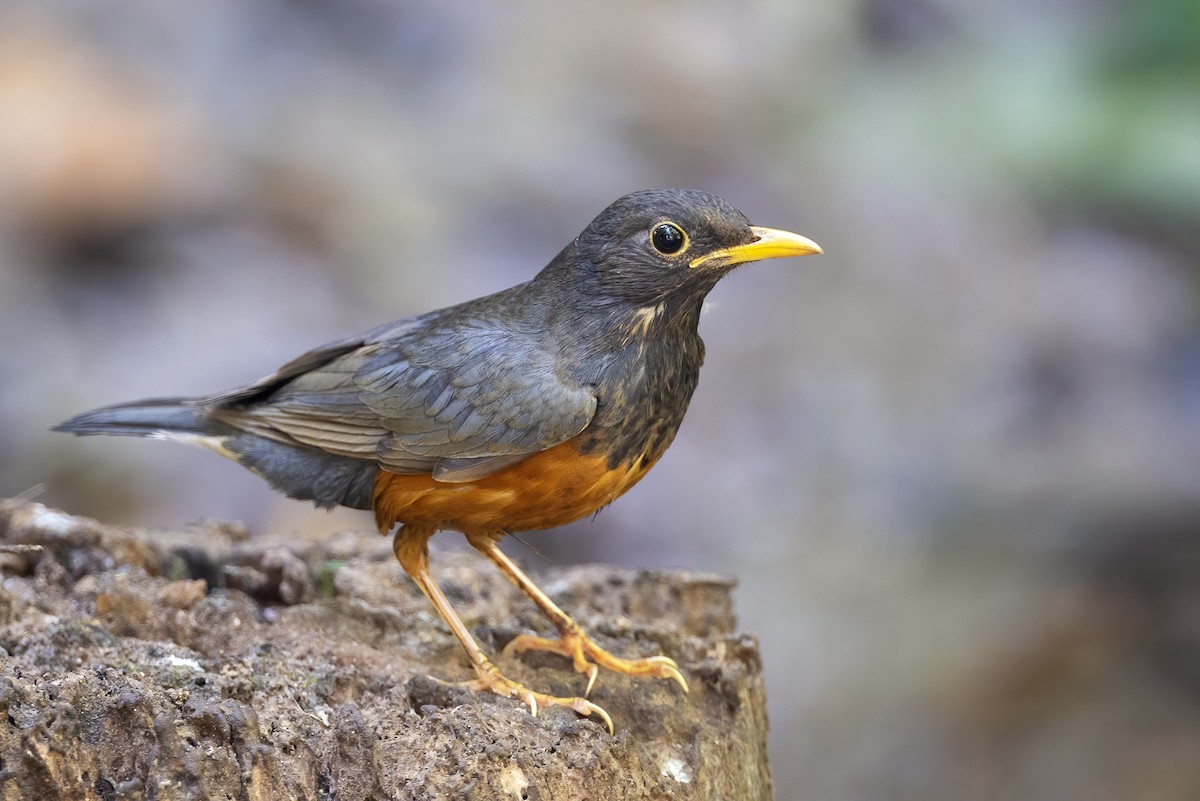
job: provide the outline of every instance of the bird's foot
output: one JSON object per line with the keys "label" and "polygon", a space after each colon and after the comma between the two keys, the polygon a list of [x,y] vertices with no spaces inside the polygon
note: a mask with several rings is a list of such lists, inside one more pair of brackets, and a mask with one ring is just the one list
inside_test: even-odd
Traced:
{"label": "bird's foot", "polygon": [[576,671],[586,674],[588,678],[584,698],[590,694],[601,667],[628,675],[674,679],[686,694],[688,685],[674,660],[663,655],[636,659],[624,659],[613,655],[598,646],[574,623],[557,640],[530,635],[519,635],[507,644],[504,650],[505,655],[531,650],[549,651],[571,659]]}
{"label": "bird's foot", "polygon": [[551,706],[563,706],[571,709],[581,716],[588,717],[594,715],[602,719],[610,734],[615,733],[611,717],[603,708],[584,698],[578,697],[557,697],[534,691],[506,677],[489,660],[476,665],[477,679],[463,682],[463,686],[478,691],[488,691],[504,697],[519,699],[528,706],[532,715],[536,717],[540,708]]}

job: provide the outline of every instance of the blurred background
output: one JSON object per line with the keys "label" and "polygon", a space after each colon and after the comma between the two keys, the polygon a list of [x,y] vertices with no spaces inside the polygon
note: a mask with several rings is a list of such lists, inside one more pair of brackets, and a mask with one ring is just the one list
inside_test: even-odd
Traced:
{"label": "blurred background", "polygon": [[1200,2],[1196,0],[767,0],[751,3],[612,0],[604,4],[423,2],[44,2],[0,7],[0,496],[40,489],[39,501],[115,523],[175,528],[204,516],[247,520],[254,531],[371,528],[365,513],[321,513],[278,496],[240,467],[183,447],[50,435],[47,426],[87,407],[148,396],[205,393],[256,379],[307,347],[386,321],[495,291],[530,277],[607,204],[632,189],[681,185],[719,192],[761,224],[798,231],[823,244],[826,256],[745,268],[715,290],[702,325],[709,358],[677,444],[643,483],[595,519],[508,548],[534,567],[594,559],[634,566],[682,566],[736,575],[741,627],[760,636],[769,691],[775,785],[779,799],[1194,799],[1200,797],[1200,139]]}

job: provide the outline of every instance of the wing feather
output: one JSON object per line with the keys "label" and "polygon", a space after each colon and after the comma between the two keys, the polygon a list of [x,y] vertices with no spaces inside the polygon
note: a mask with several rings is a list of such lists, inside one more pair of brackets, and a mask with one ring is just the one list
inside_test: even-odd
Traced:
{"label": "wing feather", "polygon": [[275,374],[245,388],[213,397],[218,413],[234,426],[345,456],[377,461],[383,469],[404,474],[427,473],[444,482],[474,481],[575,436],[587,426],[596,411],[596,397],[589,388],[563,381],[556,372],[553,354],[529,338],[503,326],[440,324],[434,317],[421,325],[401,321],[354,339],[343,340],[301,356]]}

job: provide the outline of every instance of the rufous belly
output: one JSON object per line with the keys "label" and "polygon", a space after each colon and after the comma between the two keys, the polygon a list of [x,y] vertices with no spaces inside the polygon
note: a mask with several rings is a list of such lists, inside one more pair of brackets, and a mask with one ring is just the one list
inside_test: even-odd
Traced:
{"label": "rufous belly", "polygon": [[573,442],[569,441],[532,456],[518,464],[481,479],[467,483],[440,483],[428,475],[401,475],[380,471],[374,486],[374,508],[379,529],[386,532],[395,522],[432,529],[453,529],[468,532],[513,532],[556,527],[589,515],[610,503],[634,485],[652,465],[646,458],[610,470],[603,454],[582,455]]}

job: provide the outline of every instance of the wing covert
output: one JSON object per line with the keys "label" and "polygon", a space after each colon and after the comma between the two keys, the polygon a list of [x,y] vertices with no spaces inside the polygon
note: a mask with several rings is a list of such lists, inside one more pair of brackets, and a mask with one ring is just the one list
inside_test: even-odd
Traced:
{"label": "wing covert", "polygon": [[[322,363],[314,358],[312,369],[290,377],[262,400],[227,410],[230,423],[263,436],[291,440],[336,454],[377,461],[384,470],[404,474],[429,473],[442,482],[466,482],[481,478],[573,437],[588,425],[595,413],[597,400],[589,388],[564,382],[556,374],[553,355],[510,331],[446,328],[416,332],[409,326],[401,335],[348,350],[325,349],[334,357]],[[243,396],[230,392],[227,396],[240,401]]]}

